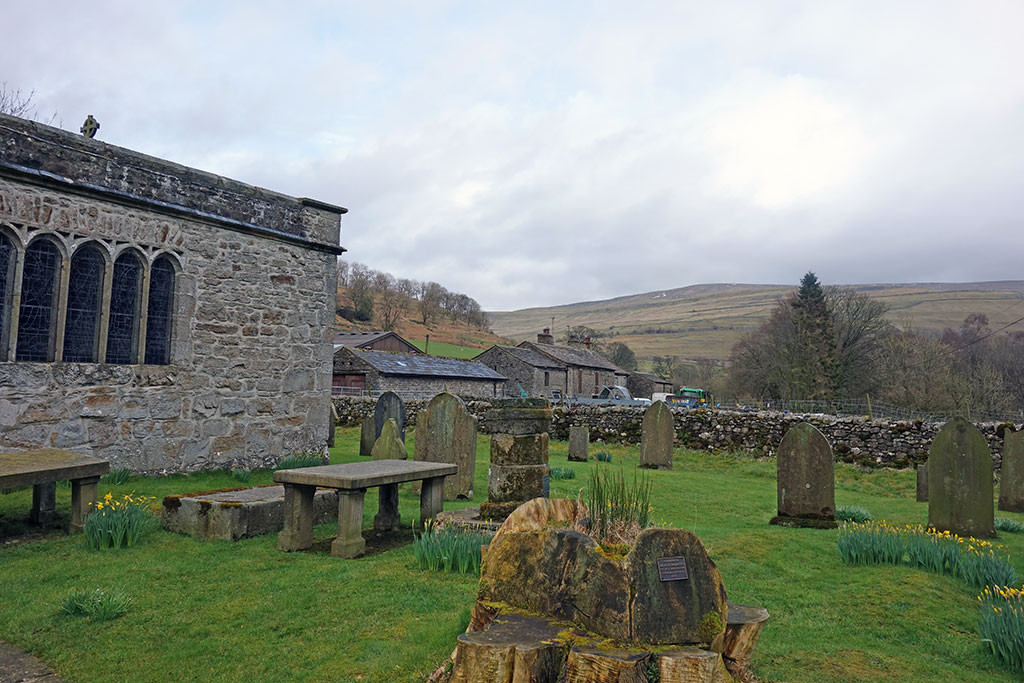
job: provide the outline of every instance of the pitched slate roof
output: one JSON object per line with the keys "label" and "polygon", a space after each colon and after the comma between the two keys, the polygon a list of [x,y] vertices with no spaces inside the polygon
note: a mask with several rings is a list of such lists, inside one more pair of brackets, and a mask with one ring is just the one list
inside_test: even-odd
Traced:
{"label": "pitched slate roof", "polygon": [[672,380],[666,379],[658,376],[652,373],[644,372],[633,372],[629,374],[632,374],[653,381],[664,384],[674,384]]}
{"label": "pitched slate roof", "polygon": [[391,333],[387,331],[372,331],[368,332],[340,332],[335,334],[333,342],[336,346],[340,345],[350,347],[358,347],[364,344],[374,341]]}
{"label": "pitched slate roof", "polygon": [[529,348],[495,345],[495,347],[534,367],[549,369],[560,369],[563,367],[555,361]]}
{"label": "pitched slate roof", "polygon": [[519,349],[525,348],[534,350],[539,353],[550,357],[563,364],[604,370],[626,375],[624,371],[595,353],[588,350],[526,341],[520,344]]}
{"label": "pitched slate roof", "polygon": [[480,362],[432,356],[369,351],[358,349],[351,349],[352,352],[383,374],[394,375],[448,377],[503,381],[508,379]]}

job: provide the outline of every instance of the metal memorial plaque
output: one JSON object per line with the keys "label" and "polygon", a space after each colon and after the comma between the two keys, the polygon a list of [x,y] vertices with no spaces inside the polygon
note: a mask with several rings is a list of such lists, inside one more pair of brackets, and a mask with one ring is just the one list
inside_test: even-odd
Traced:
{"label": "metal memorial plaque", "polygon": [[662,582],[688,579],[688,575],[685,558],[681,556],[676,557],[663,557],[657,559],[659,577]]}

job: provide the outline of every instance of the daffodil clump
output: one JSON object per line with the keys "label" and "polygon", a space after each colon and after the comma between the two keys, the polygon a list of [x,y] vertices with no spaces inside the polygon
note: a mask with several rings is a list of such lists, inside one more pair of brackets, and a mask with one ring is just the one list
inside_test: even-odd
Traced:
{"label": "daffodil clump", "polygon": [[437,526],[428,522],[423,534],[414,534],[413,550],[417,566],[421,569],[469,574],[479,574],[482,558],[481,547],[490,543],[492,534],[478,532],[456,526]]}
{"label": "daffodil clump", "polygon": [[1024,672],[1024,590],[1005,586],[985,588],[978,597],[980,605],[979,633],[983,642],[993,653],[996,657],[1015,670]]}
{"label": "daffodil clump", "polygon": [[939,531],[919,525],[892,525],[880,522],[846,523],[839,529],[838,548],[842,559],[849,564],[901,564],[959,578],[976,590],[989,586],[1014,585],[1019,582],[1018,574],[1009,561],[1003,547],[982,539],[961,537],[946,531]]}
{"label": "daffodil clump", "polygon": [[126,494],[120,499],[115,499],[111,493],[107,494],[93,506],[93,510],[86,518],[84,526],[84,535],[88,546],[92,549],[120,548],[133,546],[152,520],[148,510],[155,498]]}

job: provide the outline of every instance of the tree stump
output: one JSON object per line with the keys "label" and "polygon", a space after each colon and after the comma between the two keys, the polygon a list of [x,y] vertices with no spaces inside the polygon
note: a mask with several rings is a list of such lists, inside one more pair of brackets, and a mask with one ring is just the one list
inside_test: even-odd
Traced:
{"label": "tree stump", "polygon": [[697,648],[689,647],[661,653],[657,657],[657,664],[661,683],[732,683],[732,677],[727,670],[720,654]]}
{"label": "tree stump", "polygon": [[569,654],[567,683],[647,683],[647,665],[651,655],[645,653],[635,653],[586,647],[573,646]]}
{"label": "tree stump", "polygon": [[724,647],[722,654],[726,667],[732,675],[742,680],[747,680],[751,677],[747,671],[752,653],[764,625],[770,615],[765,608],[737,604],[729,602]]}
{"label": "tree stump", "polygon": [[479,681],[502,683],[528,683],[550,681],[554,683],[559,675],[564,656],[557,639],[560,628],[544,618],[515,615],[496,615],[485,630],[465,633],[459,636],[451,683],[475,683]]}

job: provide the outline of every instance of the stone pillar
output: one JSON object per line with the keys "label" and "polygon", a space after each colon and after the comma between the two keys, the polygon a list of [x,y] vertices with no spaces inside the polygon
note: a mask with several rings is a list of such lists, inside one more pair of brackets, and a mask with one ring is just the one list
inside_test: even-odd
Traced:
{"label": "stone pillar", "polygon": [[337,535],[331,546],[331,556],[346,558],[356,557],[365,551],[365,542],[361,533],[365,488],[354,490],[339,490],[338,505],[338,522]]}
{"label": "stone pillar", "polygon": [[998,506],[999,510],[1018,512],[1024,512],[1024,432],[1011,432],[1006,430],[1004,440]]}
{"label": "stone pillar", "polygon": [[928,502],[928,484],[927,463],[917,465],[917,479],[916,498],[917,502]]}
{"label": "stone pillar", "polygon": [[834,456],[830,445],[824,435],[810,423],[800,422],[791,426],[780,443],[777,455],[777,485],[778,515],[769,522],[773,524],[794,527],[825,528],[835,528],[837,524],[835,517],[834,474]]}
{"label": "stone pillar", "polygon": [[420,529],[424,528],[427,522],[434,519],[443,509],[444,477],[434,477],[423,480],[420,497]]}
{"label": "stone pillar", "polygon": [[32,509],[30,515],[31,521],[36,524],[46,524],[52,521],[56,515],[55,506],[56,482],[49,482],[47,483],[37,484],[33,485],[33,496]]}
{"label": "stone pillar", "polygon": [[589,428],[585,425],[572,425],[569,430],[568,461],[585,462],[588,460],[589,436]]}
{"label": "stone pillar", "polygon": [[943,426],[932,442],[928,458],[929,526],[939,531],[947,531],[965,537],[991,538],[995,536],[993,496],[993,463],[986,439],[976,427],[962,417],[956,417]]}
{"label": "stone pillar", "polygon": [[377,514],[374,518],[374,529],[378,531],[390,531],[398,528],[400,523],[400,514],[398,508],[398,484],[387,484],[379,487],[379,510]]}
{"label": "stone pillar", "polygon": [[284,526],[278,536],[277,549],[284,551],[294,551],[306,549],[312,546],[312,532],[313,522],[315,486],[284,483]]}
{"label": "stone pillar", "polygon": [[548,434],[551,418],[550,405],[546,399],[497,399],[492,401],[492,409],[484,416],[492,431],[490,452],[491,460],[488,481],[488,501],[481,504],[480,515],[487,519],[503,519],[522,503],[545,495],[550,470],[548,466]]}
{"label": "stone pillar", "polygon": [[70,532],[74,533],[83,530],[85,519],[94,508],[96,502],[99,476],[71,480],[71,491],[72,495]]}

